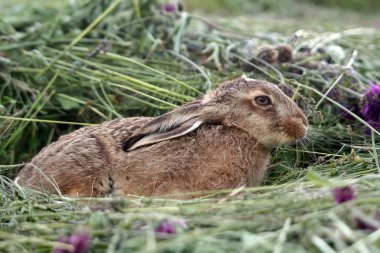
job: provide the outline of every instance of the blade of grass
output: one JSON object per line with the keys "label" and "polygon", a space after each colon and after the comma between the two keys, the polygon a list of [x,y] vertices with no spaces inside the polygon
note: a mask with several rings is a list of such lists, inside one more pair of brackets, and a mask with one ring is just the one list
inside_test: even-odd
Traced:
{"label": "blade of grass", "polygon": [[97,25],[108,15],[119,5],[122,0],[116,0],[102,13],[87,27],[76,37],[75,37],[67,47],[47,66],[43,69],[41,71],[36,77],[37,79],[39,78],[48,70],[62,57],[71,49],[71,47],[75,45],[85,36]]}

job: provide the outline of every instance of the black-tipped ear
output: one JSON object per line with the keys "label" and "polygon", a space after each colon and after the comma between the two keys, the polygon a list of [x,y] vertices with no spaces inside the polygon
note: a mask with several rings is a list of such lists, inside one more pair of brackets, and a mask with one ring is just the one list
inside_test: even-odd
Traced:
{"label": "black-tipped ear", "polygon": [[167,140],[177,138],[192,132],[201,126],[203,122],[201,121],[198,121],[194,122],[189,122],[185,124],[166,132],[162,132],[148,135],[141,135],[135,136],[127,140],[123,148],[123,150],[127,152],[130,151],[134,150],[140,147],[149,145]]}
{"label": "black-tipped ear", "polygon": [[145,134],[141,134],[139,135],[133,136],[125,141],[124,145],[123,146],[123,151],[129,151],[127,150],[135,144],[135,143],[139,141],[146,136]]}
{"label": "black-tipped ear", "polygon": [[197,100],[165,114],[152,120],[145,125],[126,141],[123,147],[123,151],[130,151],[140,147],[179,137],[187,134],[199,128],[202,124],[206,124],[209,122],[220,122],[220,117],[218,117],[219,111],[215,111],[215,107],[211,106],[207,106],[207,101],[203,100]]}

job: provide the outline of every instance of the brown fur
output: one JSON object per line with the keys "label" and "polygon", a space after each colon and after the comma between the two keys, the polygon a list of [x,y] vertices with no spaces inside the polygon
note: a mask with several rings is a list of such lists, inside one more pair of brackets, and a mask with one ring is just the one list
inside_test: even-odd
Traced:
{"label": "brown fur", "polygon": [[[292,142],[304,136],[306,132],[307,119],[295,103],[271,83],[251,79],[242,78],[226,82],[199,100],[190,103],[156,118],[140,117],[111,120],[99,125],[82,128],[60,138],[49,146],[41,150],[22,170],[19,174],[21,184],[34,189],[54,192],[58,190],[64,194],[86,196],[96,196],[108,194],[124,196],[128,194],[147,195],[159,195],[178,192],[207,190],[238,187],[242,185],[251,186],[259,185],[265,175],[269,158],[270,147]],[[268,95],[274,104],[270,106],[259,106],[254,101],[256,95]],[[138,145],[133,148],[124,144],[131,140]]]}

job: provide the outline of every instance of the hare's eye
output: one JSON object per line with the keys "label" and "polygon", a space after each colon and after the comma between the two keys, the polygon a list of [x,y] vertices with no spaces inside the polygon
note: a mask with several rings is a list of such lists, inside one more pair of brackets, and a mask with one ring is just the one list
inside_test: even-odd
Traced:
{"label": "hare's eye", "polygon": [[258,96],[256,97],[255,98],[255,102],[259,105],[265,106],[270,105],[272,104],[271,99],[267,96]]}

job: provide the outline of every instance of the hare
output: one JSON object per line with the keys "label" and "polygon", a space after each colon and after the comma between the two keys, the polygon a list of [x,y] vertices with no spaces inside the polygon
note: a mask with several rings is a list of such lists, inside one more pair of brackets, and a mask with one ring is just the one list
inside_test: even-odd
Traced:
{"label": "hare", "polygon": [[191,191],[198,191],[260,185],[266,173],[271,148],[284,144],[290,144],[306,136],[308,121],[300,108],[275,85],[261,80],[249,79],[244,76],[238,79],[226,82],[199,99],[184,105],[158,117],[135,117],[112,120],[95,126],[84,127],[61,137],[55,142],[41,150],[20,172],[18,181],[24,186],[35,189],[61,193],[73,196],[98,196],[110,194],[120,196],[130,194],[150,196]]}

